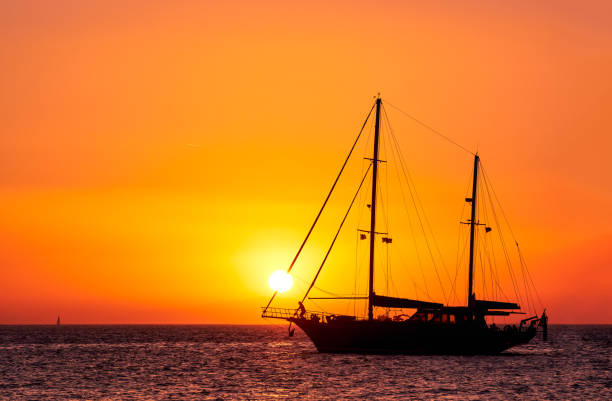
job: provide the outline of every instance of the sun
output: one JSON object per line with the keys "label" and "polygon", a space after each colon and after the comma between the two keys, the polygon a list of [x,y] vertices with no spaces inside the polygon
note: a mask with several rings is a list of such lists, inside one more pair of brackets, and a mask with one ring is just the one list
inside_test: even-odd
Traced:
{"label": "sun", "polygon": [[293,283],[293,279],[291,275],[282,270],[277,270],[271,274],[268,280],[268,284],[273,290],[278,292],[283,293],[287,291],[292,287]]}

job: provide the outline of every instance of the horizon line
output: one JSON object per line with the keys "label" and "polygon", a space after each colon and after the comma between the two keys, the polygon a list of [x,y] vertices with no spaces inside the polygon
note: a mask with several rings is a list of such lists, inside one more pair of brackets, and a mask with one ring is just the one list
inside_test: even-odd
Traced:
{"label": "horizon line", "polygon": [[[61,323],[59,326],[55,323],[0,323],[0,327],[5,326],[51,326],[55,327],[70,326],[149,326],[226,326],[279,326],[287,323],[281,323]],[[612,322],[608,323],[549,323],[549,326],[566,326],[570,325],[577,326],[594,326],[598,325],[603,326],[612,326]]]}

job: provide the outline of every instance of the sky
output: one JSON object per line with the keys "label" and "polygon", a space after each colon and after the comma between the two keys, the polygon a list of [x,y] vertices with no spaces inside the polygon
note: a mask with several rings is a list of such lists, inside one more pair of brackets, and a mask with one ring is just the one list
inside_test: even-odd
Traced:
{"label": "sky", "polygon": [[[457,250],[457,224],[471,170],[472,156],[423,128],[389,105],[397,106],[480,156],[512,227],[552,323],[612,323],[612,160],[612,5],[607,1],[409,1],[351,2],[233,1],[26,1],[0,1],[0,312],[0,324],[53,323],[59,314],[65,323],[265,323],[258,314],[272,293],[266,281],[271,272],[288,267],[378,92],[382,94],[389,117],[439,243],[441,258],[454,267]],[[296,279],[308,281],[323,255],[347,202],[340,196],[295,270]],[[321,277],[323,289],[348,281],[342,265],[355,274],[354,223],[349,237],[331,258],[330,273]],[[278,301],[293,306],[303,287],[297,286]],[[360,159],[349,175],[354,185],[364,165]],[[340,194],[352,193],[348,182]]]}

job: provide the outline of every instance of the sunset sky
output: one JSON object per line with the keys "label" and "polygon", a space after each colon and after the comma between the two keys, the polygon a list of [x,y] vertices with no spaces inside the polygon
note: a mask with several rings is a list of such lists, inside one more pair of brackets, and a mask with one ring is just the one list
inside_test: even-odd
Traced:
{"label": "sunset sky", "polygon": [[[0,1],[0,324],[53,323],[59,314],[65,323],[266,323],[258,315],[271,294],[267,276],[289,265],[377,94],[479,154],[501,200],[552,323],[612,323],[612,3],[608,1],[336,1],[8,1]],[[389,117],[448,264],[455,266],[458,222],[472,157],[387,106]],[[294,272],[298,279],[309,280],[339,222],[329,217]],[[355,253],[346,248],[333,255],[332,268],[346,262],[353,273]],[[339,271],[321,279],[327,289],[345,277]],[[285,298],[302,298],[299,284]],[[346,204],[340,200],[330,209],[341,214]]]}

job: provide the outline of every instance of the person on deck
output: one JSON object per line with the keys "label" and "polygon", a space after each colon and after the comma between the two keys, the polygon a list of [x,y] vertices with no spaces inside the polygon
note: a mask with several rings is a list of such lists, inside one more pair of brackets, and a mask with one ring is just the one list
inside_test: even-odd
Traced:
{"label": "person on deck", "polygon": [[303,319],[306,312],[306,310],[302,302],[300,301],[298,301],[299,307],[298,306],[299,312],[299,317]]}

